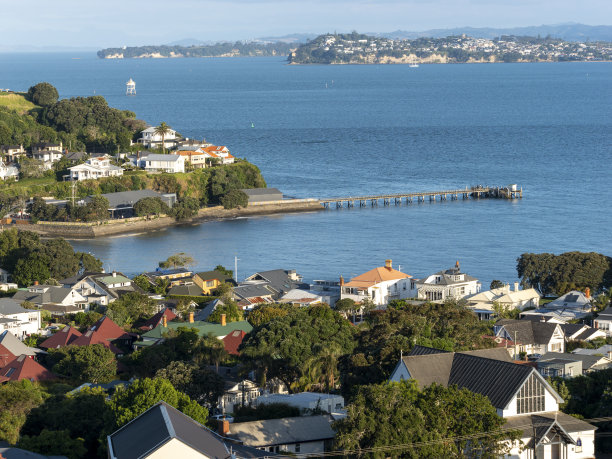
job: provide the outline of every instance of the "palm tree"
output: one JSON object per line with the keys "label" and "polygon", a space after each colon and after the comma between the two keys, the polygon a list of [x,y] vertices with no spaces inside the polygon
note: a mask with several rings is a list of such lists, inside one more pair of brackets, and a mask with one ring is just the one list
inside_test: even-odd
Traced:
{"label": "palm tree", "polygon": [[162,152],[165,152],[165,136],[171,132],[171,127],[164,122],[161,122],[159,126],[155,127],[154,134],[159,135],[161,136],[162,140]]}

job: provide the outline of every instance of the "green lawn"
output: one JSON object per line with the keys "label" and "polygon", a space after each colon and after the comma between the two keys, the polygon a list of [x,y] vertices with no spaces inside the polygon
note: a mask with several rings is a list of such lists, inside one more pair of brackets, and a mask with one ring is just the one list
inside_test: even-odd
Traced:
{"label": "green lawn", "polygon": [[31,102],[25,99],[24,95],[20,93],[0,93],[0,106],[6,107],[10,109],[17,110],[21,114],[26,113],[33,109],[37,108],[37,106]]}

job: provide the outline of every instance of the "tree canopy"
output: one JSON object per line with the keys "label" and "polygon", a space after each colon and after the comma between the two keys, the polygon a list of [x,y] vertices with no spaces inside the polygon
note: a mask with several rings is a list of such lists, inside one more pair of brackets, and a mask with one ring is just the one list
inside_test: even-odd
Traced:
{"label": "tree canopy", "polygon": [[183,252],[179,252],[174,254],[170,256],[165,260],[159,262],[159,267],[164,268],[175,268],[188,266],[194,264],[194,259],[189,255]]}
{"label": "tree canopy", "polygon": [[158,197],[147,197],[141,199],[134,204],[134,211],[136,216],[157,215],[170,213],[170,208]]}
{"label": "tree canopy", "polygon": [[68,346],[57,349],[49,349],[49,357],[50,361],[55,362],[52,368],[53,372],[59,375],[65,376],[81,383],[87,382],[96,383],[108,383],[116,378],[117,364],[114,353],[102,344],[94,344],[85,346]]}
{"label": "tree canopy", "polygon": [[27,99],[37,105],[45,107],[50,106],[56,103],[59,97],[59,93],[55,87],[49,83],[45,82],[41,82],[29,88],[27,94]]}
{"label": "tree canopy", "polygon": [[157,371],[155,377],[168,380],[176,389],[184,393],[200,404],[209,408],[214,408],[219,398],[225,392],[225,383],[223,378],[213,371],[207,369],[193,363],[180,361],[174,361],[164,368]]}
{"label": "tree canopy", "polygon": [[553,294],[560,295],[572,290],[583,290],[588,287],[594,292],[606,287],[612,286],[612,258],[593,252],[586,253],[580,252],[568,252],[560,255],[548,253],[535,254],[531,253],[524,253],[517,260],[517,272],[524,287],[532,287],[539,291],[544,296]]}

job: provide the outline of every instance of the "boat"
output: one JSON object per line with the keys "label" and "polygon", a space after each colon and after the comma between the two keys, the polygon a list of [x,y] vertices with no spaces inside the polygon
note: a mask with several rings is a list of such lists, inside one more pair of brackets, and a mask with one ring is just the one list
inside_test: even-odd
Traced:
{"label": "boat", "polygon": [[419,64],[414,62],[410,63],[409,62],[409,67],[412,68],[418,68],[419,66]]}

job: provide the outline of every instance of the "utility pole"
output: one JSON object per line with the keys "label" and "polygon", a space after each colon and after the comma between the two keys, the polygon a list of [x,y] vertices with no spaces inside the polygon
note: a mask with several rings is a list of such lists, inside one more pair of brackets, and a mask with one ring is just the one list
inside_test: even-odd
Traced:
{"label": "utility pole", "polygon": [[238,273],[237,269],[239,258],[236,256],[235,255],[234,277],[235,282],[238,283]]}

